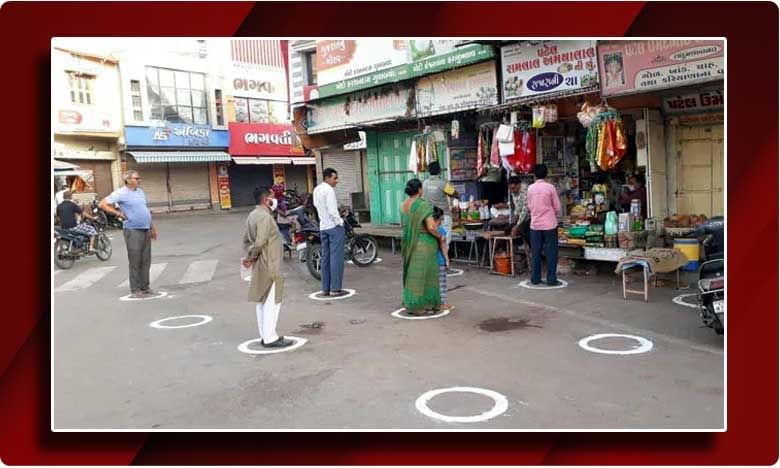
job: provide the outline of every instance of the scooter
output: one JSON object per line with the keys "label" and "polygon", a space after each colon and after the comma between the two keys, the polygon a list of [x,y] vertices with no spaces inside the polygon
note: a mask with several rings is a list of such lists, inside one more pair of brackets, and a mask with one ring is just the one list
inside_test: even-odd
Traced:
{"label": "scooter", "polygon": [[717,334],[722,335],[725,329],[725,305],[724,248],[723,235],[725,220],[721,217],[714,217],[701,225],[696,231],[696,235],[705,237],[703,243],[705,250],[705,262],[700,266],[698,285],[699,290],[698,297],[698,303],[702,321],[706,326],[714,329]]}

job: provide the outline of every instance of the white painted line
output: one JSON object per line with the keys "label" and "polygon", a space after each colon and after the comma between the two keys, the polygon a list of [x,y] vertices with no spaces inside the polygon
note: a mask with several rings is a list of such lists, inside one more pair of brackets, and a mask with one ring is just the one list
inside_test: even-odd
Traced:
{"label": "white painted line", "polygon": [[83,289],[91,286],[113,270],[117,268],[116,266],[110,266],[106,267],[95,267],[88,270],[66,283],[55,289],[55,292],[74,291]]}
{"label": "white painted line", "polygon": [[[158,263],[150,265],[150,271],[149,275],[150,285],[154,283],[165,269],[167,267],[167,263]],[[120,288],[129,288],[129,278],[121,283],[116,287]]]}
{"label": "white painted line", "polygon": [[[638,336],[622,334],[605,333],[594,335],[584,338],[579,341],[579,346],[584,349],[591,352],[603,354],[618,355],[629,355],[645,353],[653,349],[653,343],[646,339]],[[631,339],[636,341],[640,344],[628,350],[609,350],[590,346],[589,342],[596,340],[603,339],[606,338],[622,338]]]}
{"label": "white painted line", "polygon": [[461,276],[464,275],[464,270],[458,269],[450,269],[455,273],[449,273],[448,272],[447,277]]}
{"label": "white painted line", "polygon": [[546,290],[559,289],[564,288],[568,286],[568,284],[565,280],[559,279],[559,281],[563,284],[555,286],[549,286],[543,282],[538,285],[535,285],[530,282],[530,280],[525,280],[519,283],[519,286],[529,289],[538,290]]}
{"label": "white painted line", "polygon": [[[492,390],[485,389],[474,387],[452,387],[433,390],[425,393],[417,399],[415,405],[418,411],[430,418],[450,423],[470,423],[486,421],[502,414],[508,409],[508,401],[505,396]],[[474,416],[449,416],[441,414],[430,409],[428,405],[429,401],[433,398],[444,393],[473,393],[486,396],[494,400],[494,405],[490,410]]]}
{"label": "white painted line", "polygon": [[699,304],[692,304],[683,300],[687,297],[695,297],[699,295],[695,293],[688,293],[677,296],[673,299],[673,303],[690,308],[699,309]]}
{"label": "white painted line", "polygon": [[249,277],[244,278],[244,281],[249,282],[251,282],[252,277],[251,276],[247,276]]}
{"label": "white painted line", "polygon": [[[371,263],[380,263],[382,262],[382,258],[377,258]],[[346,262],[351,265],[354,265],[354,262],[351,260],[350,260]]]}
{"label": "white painted line", "polygon": [[[181,316],[176,316],[163,319],[155,321],[150,323],[150,327],[161,329],[170,329],[187,328],[202,325],[209,322],[213,320],[213,318],[209,316],[203,315],[183,315]],[[168,321],[180,319],[184,319],[185,318],[197,318],[202,320],[195,323],[185,325],[175,326],[169,326],[161,324]]]}
{"label": "white painted line", "polygon": [[238,350],[243,353],[255,355],[272,354],[280,353],[294,350],[303,346],[307,341],[306,339],[292,336],[286,336],[284,337],[295,342],[293,345],[283,348],[274,349],[276,348],[250,349],[249,346],[254,343],[260,343],[262,339],[258,338],[247,341],[238,346]]}
{"label": "white painted line", "polygon": [[451,311],[451,309],[443,310],[436,314],[429,315],[417,316],[406,315],[402,314],[407,308],[401,308],[391,313],[392,316],[402,319],[409,320],[418,320],[433,319],[442,317],[448,315]]}
{"label": "white painted line", "polygon": [[166,297],[169,293],[164,291],[160,292],[158,291],[155,295],[141,298],[132,298],[130,297],[132,294],[121,297],[120,298],[121,301],[137,301],[154,299]]}
{"label": "white painted line", "polygon": [[309,295],[309,298],[315,300],[322,301],[339,300],[346,299],[355,295],[356,291],[352,289],[343,289],[349,293],[340,297],[326,296],[321,296],[322,291],[315,292]]}
{"label": "white painted line", "polygon": [[217,266],[218,260],[214,259],[215,260],[205,260],[192,262],[189,266],[181,280],[180,279],[179,284],[185,284],[207,282],[211,280],[215,272]]}

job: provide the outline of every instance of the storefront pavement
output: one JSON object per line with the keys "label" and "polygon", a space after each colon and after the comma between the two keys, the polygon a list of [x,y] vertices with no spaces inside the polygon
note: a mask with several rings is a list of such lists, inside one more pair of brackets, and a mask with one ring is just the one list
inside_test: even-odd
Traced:
{"label": "storefront pavement", "polygon": [[[652,290],[649,304],[637,298],[624,301],[618,275],[562,276],[570,286],[555,291],[538,291],[517,287],[522,278],[509,279],[466,267],[464,275],[450,278],[449,302],[457,308],[447,317],[424,320],[403,320],[389,315],[400,307],[400,256],[383,250],[381,262],[365,268],[347,265],[345,287],[357,290],[351,299],[317,302],[307,297],[320,288],[301,263],[285,260],[286,288],[278,332],[309,340],[302,348],[282,354],[255,356],[241,353],[236,347],[258,335],[253,305],[245,300],[248,284],[239,278],[238,263],[245,213],[200,213],[156,217],[161,239],[153,245],[153,264],[160,264],[153,288],[170,293],[166,298],[134,302],[118,301],[128,290],[117,286],[126,279],[126,257],[121,232],[113,231],[114,255],[107,263],[91,258],[53,276],[53,428],[58,429],[462,429],[721,429],[724,424],[724,339],[700,324],[697,310],[672,303],[673,297],[687,292],[668,286]],[[496,391],[507,398],[507,411],[483,422],[446,422],[421,414],[414,402],[427,391],[458,385]],[[595,354],[577,345],[582,338],[605,333],[636,335],[653,343],[650,352],[630,355]],[[430,409],[447,416],[471,416],[487,412],[495,402],[482,394],[448,393],[429,400]],[[212,321],[188,328],[157,329],[149,323],[179,315],[207,315]],[[630,350],[639,343],[620,337],[590,342],[608,350]],[[181,326],[198,320],[192,319],[167,323]]]}

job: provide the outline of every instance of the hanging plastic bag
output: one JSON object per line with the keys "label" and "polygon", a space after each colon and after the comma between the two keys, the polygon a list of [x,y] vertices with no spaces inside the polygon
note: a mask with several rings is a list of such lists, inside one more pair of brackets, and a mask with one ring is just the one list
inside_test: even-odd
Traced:
{"label": "hanging plastic bag", "polygon": [[416,141],[412,140],[410,152],[408,160],[408,167],[407,167],[410,172],[417,173],[418,171],[418,165],[417,146]]}
{"label": "hanging plastic bag", "polygon": [[543,128],[545,125],[545,106],[534,106],[532,109],[532,128]]}
{"label": "hanging plastic bag", "polygon": [[554,104],[548,104],[545,108],[545,123],[552,123],[557,122],[558,118],[558,107]]}
{"label": "hanging plastic bag", "polygon": [[245,267],[242,260],[240,264],[240,275],[241,279],[245,281],[249,281],[251,279],[252,271],[252,267]]}
{"label": "hanging plastic bag", "polygon": [[499,148],[499,153],[501,157],[506,156],[513,155],[515,146],[514,143],[514,134],[512,126],[508,125],[502,125],[498,128],[497,133]]}

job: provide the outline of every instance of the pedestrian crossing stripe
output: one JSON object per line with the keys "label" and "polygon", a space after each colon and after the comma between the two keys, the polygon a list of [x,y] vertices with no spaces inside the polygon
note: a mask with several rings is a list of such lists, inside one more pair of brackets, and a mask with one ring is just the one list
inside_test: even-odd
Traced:
{"label": "pedestrian crossing stripe", "polygon": [[[151,265],[149,275],[150,285],[154,283],[162,273],[165,269],[167,267],[167,263],[157,263]],[[129,279],[127,279],[121,283],[116,287],[120,288],[129,288]]]}
{"label": "pedestrian crossing stripe", "polygon": [[90,287],[109,273],[117,268],[116,266],[109,266],[107,267],[98,267],[92,268],[80,274],[71,280],[55,289],[55,292],[74,291],[84,289]]}
{"label": "pedestrian crossing stripe", "polygon": [[188,267],[183,277],[179,282],[179,284],[185,284],[207,282],[212,279],[217,267],[218,260],[205,260],[192,262]]}

